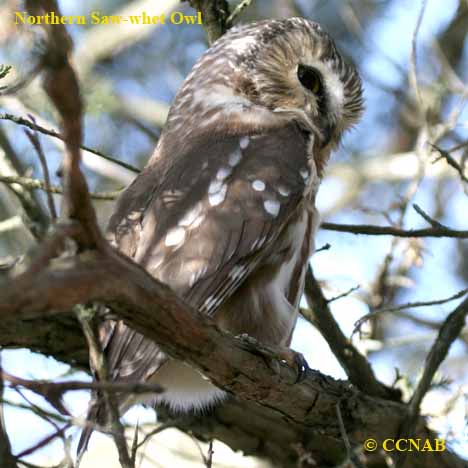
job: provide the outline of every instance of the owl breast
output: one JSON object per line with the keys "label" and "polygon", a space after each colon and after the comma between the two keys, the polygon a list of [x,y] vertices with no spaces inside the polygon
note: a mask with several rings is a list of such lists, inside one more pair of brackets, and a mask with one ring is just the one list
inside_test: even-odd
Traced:
{"label": "owl breast", "polygon": [[264,262],[261,268],[254,272],[239,289],[237,294],[231,297],[216,313],[215,320],[221,328],[225,329],[235,335],[246,333],[263,343],[278,346],[288,346],[298,315],[299,302],[303,292],[305,274],[308,260],[314,249],[314,236],[319,218],[318,213],[310,201],[302,204],[283,232],[276,241],[273,247],[269,261]]}

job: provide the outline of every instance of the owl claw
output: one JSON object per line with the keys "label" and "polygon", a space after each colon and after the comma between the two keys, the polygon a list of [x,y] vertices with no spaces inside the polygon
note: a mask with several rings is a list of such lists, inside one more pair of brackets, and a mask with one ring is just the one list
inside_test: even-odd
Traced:
{"label": "owl claw", "polygon": [[263,345],[255,338],[245,333],[236,336],[237,339],[241,340],[243,347],[260,355],[265,359],[270,367],[276,373],[280,372],[278,361],[284,363],[295,370],[297,374],[295,384],[300,382],[305,379],[310,368],[304,356],[300,353],[287,348],[279,347],[274,348]]}
{"label": "owl claw", "polygon": [[294,383],[296,384],[303,381],[306,377],[307,373],[310,368],[305,358],[301,353],[288,349],[280,353],[280,357],[287,365],[295,370],[297,374],[296,379]]}
{"label": "owl claw", "polygon": [[304,356],[300,353],[295,353],[295,361],[297,368],[297,377],[295,383],[298,383],[303,381],[307,376],[307,374],[310,369],[310,368]]}

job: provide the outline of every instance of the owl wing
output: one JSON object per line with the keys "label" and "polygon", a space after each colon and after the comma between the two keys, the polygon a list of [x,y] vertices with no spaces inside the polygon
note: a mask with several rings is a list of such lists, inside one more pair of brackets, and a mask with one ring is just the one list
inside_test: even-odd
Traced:
{"label": "owl wing", "polygon": [[[236,290],[273,252],[276,239],[302,200],[307,186],[316,177],[307,158],[307,138],[294,124],[272,133],[260,135],[239,135],[220,138],[208,137],[182,156],[174,157],[172,163],[159,172],[159,183],[152,177],[159,171],[145,171],[123,196],[109,227],[113,242],[156,278],[167,284],[177,293],[200,311],[212,315]],[[114,379],[148,378],[158,367],[165,358],[157,346],[119,322],[105,337],[109,366]]]}

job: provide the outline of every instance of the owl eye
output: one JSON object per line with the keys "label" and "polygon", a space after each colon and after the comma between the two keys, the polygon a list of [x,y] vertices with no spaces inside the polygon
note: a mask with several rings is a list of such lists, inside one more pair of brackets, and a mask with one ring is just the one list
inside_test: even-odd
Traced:
{"label": "owl eye", "polygon": [[303,86],[316,95],[320,95],[322,92],[322,82],[320,73],[314,68],[303,64],[298,65],[297,75],[300,82]]}

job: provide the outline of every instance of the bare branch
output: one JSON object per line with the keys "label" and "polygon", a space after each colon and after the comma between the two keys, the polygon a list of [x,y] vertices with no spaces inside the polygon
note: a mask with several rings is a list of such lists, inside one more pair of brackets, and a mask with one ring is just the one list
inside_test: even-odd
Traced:
{"label": "bare branch", "polygon": [[70,428],[71,424],[67,424],[43,438],[38,442],[32,446],[22,451],[16,455],[16,459],[20,459],[35,452],[41,448],[46,446],[55,439],[59,437],[63,437],[66,430]]}
{"label": "bare branch", "polygon": [[342,438],[343,439],[347,454],[347,458],[351,463],[349,468],[365,468],[364,466],[357,456],[353,452],[346,430],[343,419],[341,411],[339,404],[337,404],[336,407],[337,418],[339,423],[340,430]]}
{"label": "bare branch", "polygon": [[419,109],[424,110],[424,104],[422,100],[419,85],[417,73],[417,39],[419,31],[424,15],[427,4],[427,0],[422,0],[421,7],[413,34],[412,41],[412,46],[410,60],[410,73],[409,80],[415,92],[419,107]]}
{"label": "bare branch", "polygon": [[[100,344],[97,331],[92,323],[92,318],[84,307],[76,306],[75,309],[89,347],[89,353],[91,366],[99,381],[106,383],[110,382],[109,373],[106,360]],[[120,417],[117,402],[114,395],[104,387],[101,394],[107,409],[107,421],[119,455],[119,460],[123,468],[135,468],[129,453],[125,437],[124,429],[120,421]]]}
{"label": "bare branch", "polygon": [[[59,187],[55,186],[47,186],[45,182],[40,180],[26,177],[16,176],[4,176],[0,175],[0,182],[11,185],[16,184],[20,185],[24,187],[29,190],[33,190],[37,189],[56,194],[60,194],[63,195],[63,189]],[[117,191],[115,192],[104,192],[90,193],[90,197],[97,200],[115,200],[122,191]]]}
{"label": "bare branch", "polygon": [[163,391],[162,387],[156,384],[133,382],[135,383],[109,382],[90,382],[72,381],[56,382],[41,380],[31,380],[18,377],[3,371],[2,375],[4,380],[9,382],[13,387],[22,386],[32,391],[49,400],[56,400],[62,397],[63,394],[69,391],[92,390],[101,390],[113,393],[135,393],[135,394],[152,392],[153,393],[160,393]]}
{"label": "bare branch", "polygon": [[[44,177],[44,181],[45,189],[47,195],[48,205],[51,217],[54,222],[57,218],[57,213],[52,195],[50,191],[50,180],[49,171],[46,158],[43,151],[38,135],[37,131],[32,132],[26,129],[25,133],[38,154]],[[34,117],[30,115],[30,118],[35,125]]]}
{"label": "bare branch", "polygon": [[203,26],[206,33],[209,45],[210,45],[225,33],[228,28],[227,20],[229,16],[229,5],[227,0],[188,0],[189,4],[195,9],[201,12],[203,22]]}
{"label": "bare branch", "polygon": [[436,145],[432,144],[430,145],[440,153],[440,157],[435,160],[434,163],[438,161],[439,159],[444,158],[449,165],[455,169],[458,173],[461,179],[464,183],[468,183],[468,178],[465,174],[464,170],[460,164],[451,156],[450,152],[460,149],[467,145],[467,142],[464,142],[463,144],[455,146],[455,147],[449,150],[445,150]]}
{"label": "bare branch", "polygon": [[406,238],[417,237],[433,237],[440,238],[444,237],[455,238],[468,238],[468,230],[457,230],[444,227],[403,230],[405,229],[388,226],[362,225],[341,224],[326,222],[321,224],[321,228],[327,230],[356,234],[377,235],[389,235]]}
{"label": "bare branch", "polygon": [[328,304],[329,304],[343,298],[348,296],[354,292],[358,290],[359,290],[360,286],[358,285],[357,285],[342,293],[329,299],[327,299]]}
{"label": "bare branch", "polygon": [[468,292],[468,288],[463,290],[462,290],[447,298],[437,300],[427,301],[409,302],[398,306],[392,307],[387,307],[370,313],[365,315],[355,322],[354,327],[353,334],[357,332],[362,326],[366,321],[378,315],[381,315],[387,313],[395,313],[406,309],[444,304],[451,301],[464,297]]}
{"label": "bare branch", "polygon": [[432,218],[418,205],[414,202],[413,207],[417,213],[433,227],[437,229],[450,229],[448,228]]}
{"label": "bare branch", "polygon": [[235,7],[232,12],[227,19],[226,22],[227,27],[230,28],[234,23],[234,22],[241,13],[248,7],[249,7],[253,0],[241,0]]}

